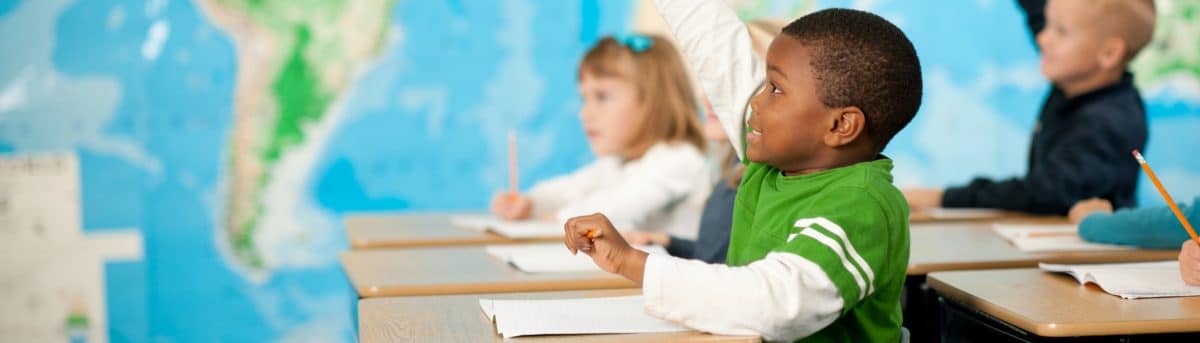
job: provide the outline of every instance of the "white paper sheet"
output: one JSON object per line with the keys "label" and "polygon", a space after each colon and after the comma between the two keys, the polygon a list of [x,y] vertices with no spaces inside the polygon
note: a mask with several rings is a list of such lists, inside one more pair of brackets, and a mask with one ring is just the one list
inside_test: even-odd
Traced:
{"label": "white paper sheet", "polygon": [[464,215],[450,217],[451,224],[460,227],[470,228],[481,231],[491,231],[509,238],[532,238],[561,237],[565,234],[562,225],[553,222],[532,220],[512,221],[503,220],[489,215]]}
{"label": "white paper sheet", "polygon": [[1077,231],[1077,226],[1072,224],[993,224],[993,231],[1023,252],[1044,252],[1128,250],[1133,248],[1125,246],[1102,244],[1086,242],[1079,237]]}
{"label": "white paper sheet", "polygon": [[1078,265],[1050,264],[1038,264],[1041,269],[1053,272],[1063,272],[1071,275],[1082,284],[1090,282],[1095,284],[1108,293],[1128,299],[1164,297],[1191,296],[1200,295],[1200,286],[1190,286],[1183,282],[1180,276],[1178,261],[1165,261],[1161,262],[1104,264]]}
{"label": "white paper sheet", "polygon": [[[532,273],[577,272],[602,271],[589,256],[582,252],[572,256],[563,243],[547,243],[542,244],[491,245],[484,248],[488,254],[502,261],[509,263],[521,271]],[[666,254],[666,250],[660,246],[651,246],[634,247],[653,254]]]}
{"label": "white paper sheet", "polygon": [[687,331],[688,329],[673,323],[652,317],[645,313],[642,295],[635,296],[542,300],[496,300],[480,299],[480,306],[485,315],[495,322],[497,332],[505,338],[532,335],[574,334],[612,334],[670,332]]}

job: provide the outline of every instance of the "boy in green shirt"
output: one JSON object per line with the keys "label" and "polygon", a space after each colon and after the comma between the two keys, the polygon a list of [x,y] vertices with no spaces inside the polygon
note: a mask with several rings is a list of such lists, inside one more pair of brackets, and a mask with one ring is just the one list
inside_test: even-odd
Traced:
{"label": "boy in green shirt", "polygon": [[[809,14],[789,24],[770,46],[764,69],[750,50],[748,34],[731,9],[722,0],[655,0],[656,4],[673,32],[731,138],[743,136],[748,164],[736,198],[727,266],[648,254],[631,248],[602,214],[571,218],[565,225],[565,243],[572,252],[585,251],[603,270],[618,273],[642,285],[648,313],[700,330],[719,334],[760,335],[767,341],[872,342],[899,341],[901,333],[901,294],[909,255],[908,208],[904,197],[892,184],[891,161],[879,154],[893,136],[913,119],[921,100],[920,64],[911,43],[898,28],[877,16],[861,11],[833,9]],[[750,100],[752,113],[743,127],[737,112],[739,100],[752,93],[765,73],[764,88]]]}

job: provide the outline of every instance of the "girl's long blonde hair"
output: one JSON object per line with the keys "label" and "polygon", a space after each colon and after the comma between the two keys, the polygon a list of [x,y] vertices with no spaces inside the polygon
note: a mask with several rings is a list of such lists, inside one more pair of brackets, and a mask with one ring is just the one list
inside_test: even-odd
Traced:
{"label": "girl's long blonde hair", "polygon": [[586,53],[580,65],[577,77],[582,78],[584,74],[594,77],[613,77],[629,80],[637,90],[639,108],[643,111],[639,121],[631,124],[635,134],[632,142],[628,142],[632,154],[631,159],[639,158],[653,145],[660,142],[684,142],[704,151],[705,143],[699,123],[698,102],[683,62],[676,48],[667,39],[654,35],[644,35],[652,42],[649,47],[637,52],[612,37],[604,37]]}

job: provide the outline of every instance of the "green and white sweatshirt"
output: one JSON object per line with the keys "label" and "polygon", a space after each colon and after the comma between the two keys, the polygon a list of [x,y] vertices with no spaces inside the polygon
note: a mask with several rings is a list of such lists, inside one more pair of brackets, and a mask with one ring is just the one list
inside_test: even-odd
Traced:
{"label": "green and white sweatshirt", "polygon": [[[909,254],[908,207],[901,193],[892,184],[890,159],[880,159],[806,175],[786,176],[773,166],[750,162],[737,194],[727,265],[713,265],[654,254],[648,258],[643,279],[646,308],[650,314],[704,331],[720,334],[756,334],[769,341],[856,342],[898,342],[902,318],[900,300]],[[723,0],[655,0],[655,4],[672,30],[685,57],[698,78],[730,137],[740,137],[745,124],[739,112],[764,75],[763,63],[752,52],[748,31]]]}

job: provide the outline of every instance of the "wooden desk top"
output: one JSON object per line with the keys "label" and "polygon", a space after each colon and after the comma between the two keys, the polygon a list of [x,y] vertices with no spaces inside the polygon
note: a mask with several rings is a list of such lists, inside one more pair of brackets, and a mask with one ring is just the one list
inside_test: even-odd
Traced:
{"label": "wooden desk top", "polygon": [[484,246],[460,246],[428,248],[356,250],[342,253],[340,257],[344,270],[360,297],[435,295],[576,290],[595,289],[636,288],[634,283],[620,276],[600,271],[573,273],[529,273],[523,272],[487,254]]}
{"label": "wooden desk top", "polygon": [[944,223],[940,224],[913,224],[910,228],[910,256],[907,275],[922,275],[937,271],[1036,267],[1039,262],[1058,263],[1110,263],[1169,260],[1177,258],[1178,250],[1139,250],[1072,252],[1039,252],[1035,253],[1023,252],[992,232],[990,223]]}
{"label": "wooden desk top", "polygon": [[400,248],[517,243],[559,241],[562,237],[556,237],[533,239],[511,239],[495,233],[454,226],[450,221],[451,216],[463,214],[479,214],[472,212],[463,213],[367,213],[346,215],[343,220],[352,249]]}
{"label": "wooden desk top", "polygon": [[1000,220],[1038,218],[1043,217],[1017,212],[1002,211],[989,209],[956,209],[937,208],[933,209],[912,210],[910,213],[910,223],[933,223],[956,222],[986,222]]}
{"label": "wooden desk top", "polygon": [[1034,334],[1045,337],[1090,336],[1190,332],[1200,331],[1200,297],[1181,297],[1127,300],[1104,292],[1091,283],[1084,287],[1067,274],[1045,272],[1030,268],[1001,270],[940,272],[928,274],[929,285],[945,297],[985,313]]}
{"label": "wooden desk top", "polygon": [[711,342],[760,342],[759,337],[731,336],[715,336],[694,331],[671,333],[608,335],[564,335],[520,337],[504,340],[497,334],[490,320],[482,314],[478,299],[539,299],[618,296],[638,294],[638,289],[615,290],[492,294],[373,298],[360,300],[358,304],[359,332],[361,342],[427,341],[436,342],[532,341],[541,342],[653,342],[676,341]]}

